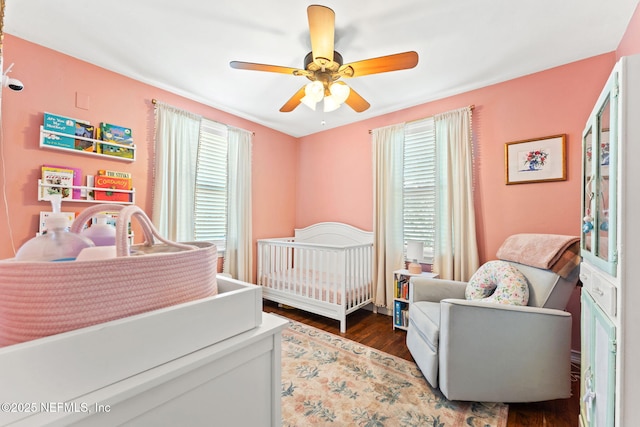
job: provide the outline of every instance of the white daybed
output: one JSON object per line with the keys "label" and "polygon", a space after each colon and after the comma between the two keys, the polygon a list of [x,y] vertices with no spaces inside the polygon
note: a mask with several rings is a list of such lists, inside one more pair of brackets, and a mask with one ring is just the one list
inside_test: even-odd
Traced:
{"label": "white daybed", "polygon": [[295,237],[264,239],[258,240],[258,260],[257,283],[263,287],[263,298],[334,319],[340,321],[340,332],[346,332],[346,315],[370,303],[372,298],[373,233],[346,224],[334,222],[324,222],[300,229],[295,229]]}
{"label": "white daybed", "polygon": [[141,426],[178,425],[201,426],[221,425],[246,426],[281,426],[281,331],[287,324],[286,320],[262,312],[261,287],[218,276],[219,295],[27,342],[0,348],[0,425],[22,426],[65,425],[110,426],[123,424]]}

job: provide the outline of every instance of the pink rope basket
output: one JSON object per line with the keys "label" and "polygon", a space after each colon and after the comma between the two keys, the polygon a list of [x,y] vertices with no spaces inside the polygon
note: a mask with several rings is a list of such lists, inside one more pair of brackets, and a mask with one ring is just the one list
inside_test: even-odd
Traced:
{"label": "pink rope basket", "polygon": [[[178,243],[162,238],[144,212],[139,207],[107,204],[93,206],[82,212],[74,222],[71,231],[76,232],[97,212],[120,210],[116,224],[116,247],[117,257],[103,260],[56,262],[22,262],[11,259],[0,261],[0,346],[10,345],[174,305],[215,295],[218,291],[216,282],[217,260],[217,250],[215,244],[203,242]],[[140,224],[145,236],[145,244],[130,246],[128,236],[128,224],[134,216]]]}

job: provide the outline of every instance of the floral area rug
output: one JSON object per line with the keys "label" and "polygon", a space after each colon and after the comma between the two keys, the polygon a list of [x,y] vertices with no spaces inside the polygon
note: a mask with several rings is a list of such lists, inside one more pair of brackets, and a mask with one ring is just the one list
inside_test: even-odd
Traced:
{"label": "floral area rug", "polygon": [[284,427],[323,426],[355,426],[378,427],[388,426],[471,427],[506,427],[508,406],[503,404],[448,401],[439,391],[431,388],[414,363],[368,347],[347,339],[291,320],[290,327],[282,331],[282,418]]}

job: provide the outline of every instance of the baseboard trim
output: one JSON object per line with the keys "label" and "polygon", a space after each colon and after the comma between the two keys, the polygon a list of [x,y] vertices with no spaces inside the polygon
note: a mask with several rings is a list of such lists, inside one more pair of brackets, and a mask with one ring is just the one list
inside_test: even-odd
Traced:
{"label": "baseboard trim", "polygon": [[391,310],[385,307],[379,307],[375,306],[372,302],[363,307],[362,308],[366,310],[371,311],[378,314],[381,314],[389,316],[393,316],[393,310]]}

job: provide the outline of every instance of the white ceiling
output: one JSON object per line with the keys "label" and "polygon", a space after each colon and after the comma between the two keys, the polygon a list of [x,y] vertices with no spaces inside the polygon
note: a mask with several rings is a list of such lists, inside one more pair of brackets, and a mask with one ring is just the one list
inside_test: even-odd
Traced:
{"label": "white ceiling", "polygon": [[303,68],[303,58],[310,50],[306,7],[314,2],[295,0],[108,0],[6,0],[5,32],[297,137],[340,126],[615,50],[639,0],[355,0],[349,1],[327,0],[320,3],[335,10],[335,49],[342,54],[345,63],[412,50],[419,53],[419,64],[413,69],[348,79],[348,84],[371,103],[371,107],[363,113],[356,113],[345,105],[333,112],[312,111],[302,104],[290,113],[280,113],[279,109],[308,79],[291,75],[231,69],[228,62],[235,60]]}

